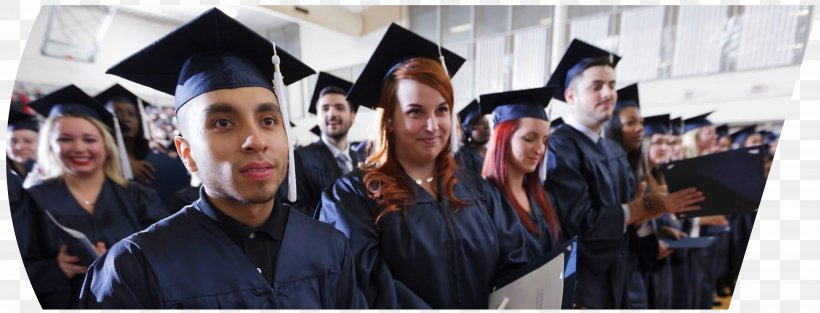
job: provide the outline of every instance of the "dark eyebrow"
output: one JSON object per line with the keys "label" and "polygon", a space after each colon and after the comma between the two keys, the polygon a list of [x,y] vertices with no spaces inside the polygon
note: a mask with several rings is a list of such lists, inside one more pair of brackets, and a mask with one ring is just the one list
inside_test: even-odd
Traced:
{"label": "dark eyebrow", "polygon": [[231,105],[227,103],[214,103],[206,107],[205,112],[206,116],[216,114],[233,114],[237,113],[236,109]]}
{"label": "dark eyebrow", "polygon": [[258,105],[256,109],[256,113],[272,112],[274,113],[281,114],[280,108],[278,104],[271,102],[266,102]]}

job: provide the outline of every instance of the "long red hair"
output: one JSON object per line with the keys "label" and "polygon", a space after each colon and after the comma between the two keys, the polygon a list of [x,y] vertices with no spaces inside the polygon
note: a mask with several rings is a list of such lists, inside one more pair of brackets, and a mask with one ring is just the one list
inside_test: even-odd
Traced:
{"label": "long red hair", "polygon": [[[529,215],[515,198],[508,180],[508,163],[512,157],[512,137],[518,127],[518,119],[501,122],[496,126],[491,138],[482,171],[482,176],[489,181],[497,186],[512,205],[525,228],[532,233],[542,235],[535,226]],[[541,184],[537,170],[524,175],[524,187],[527,193],[532,196],[550,226],[553,242],[558,239],[559,224],[557,215],[546,192]]]}
{"label": "long red hair", "polygon": [[[396,112],[400,112],[397,97],[398,81],[402,79],[410,79],[431,87],[439,92],[448,103],[449,110],[453,115],[454,103],[454,97],[452,85],[441,64],[437,61],[428,58],[416,57],[401,62],[385,79],[380,98],[380,107],[384,109],[380,120],[379,139],[374,151],[362,167],[364,174],[363,180],[369,197],[377,202],[377,206],[372,210],[376,216],[374,224],[378,225],[381,218],[390,213],[403,212],[411,205],[415,203],[417,196],[414,185],[403,178],[404,171],[396,156],[396,148],[392,146],[395,134],[390,129],[390,124]],[[455,162],[450,152],[449,136],[445,137],[449,139],[436,159],[435,175],[441,182],[444,194],[458,209],[466,203],[456,198],[454,191],[457,180],[454,174]],[[456,131],[459,125],[451,125],[450,131]]]}

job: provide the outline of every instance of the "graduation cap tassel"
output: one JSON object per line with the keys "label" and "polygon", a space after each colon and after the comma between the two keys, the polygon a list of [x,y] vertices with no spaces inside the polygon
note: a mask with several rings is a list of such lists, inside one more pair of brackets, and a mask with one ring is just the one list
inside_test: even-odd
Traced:
{"label": "graduation cap tassel", "polygon": [[138,106],[138,108],[141,120],[144,138],[148,141],[151,141],[152,137],[151,138],[150,128],[147,115],[144,106],[144,102],[139,98],[137,98]]}
{"label": "graduation cap tassel", "polygon": [[297,198],[297,191],[296,186],[294,154],[293,148],[294,142],[290,127],[289,108],[287,102],[287,97],[285,91],[285,86],[280,67],[281,61],[276,51],[276,44],[273,42],[273,51],[272,62],[274,66],[274,79],[273,84],[283,117],[283,123],[288,141],[288,200],[291,202],[296,202]]}
{"label": "graduation cap tassel", "polygon": [[[539,170],[538,176],[540,180],[541,184],[544,184],[546,180],[547,176],[548,158],[548,147],[545,147],[545,151],[544,156],[540,165]],[[546,108],[547,112],[547,118],[548,120],[552,117],[551,110],[552,112],[552,107],[551,103],[548,103]],[[546,130],[549,132],[549,129]]]}
{"label": "graduation cap tassel", "polygon": [[123,174],[123,175],[126,180],[131,180],[134,178],[132,169],[130,165],[130,161],[128,155],[125,145],[123,137],[118,118],[114,114],[114,126],[118,152]]}
{"label": "graduation cap tassel", "polygon": [[[458,149],[458,143],[457,138],[458,133],[457,120],[457,114],[454,112],[455,108],[455,104],[453,104],[453,111],[451,111],[451,127],[450,142],[451,154],[455,155]],[[441,46],[439,43],[438,47],[439,55],[439,59],[444,71],[448,78],[450,78],[449,72],[446,65],[445,58],[441,51]]]}
{"label": "graduation cap tassel", "polygon": [[545,151],[544,156],[540,165],[539,169],[539,173],[538,173],[541,184],[544,184],[546,180],[547,176],[548,158],[548,151]]}

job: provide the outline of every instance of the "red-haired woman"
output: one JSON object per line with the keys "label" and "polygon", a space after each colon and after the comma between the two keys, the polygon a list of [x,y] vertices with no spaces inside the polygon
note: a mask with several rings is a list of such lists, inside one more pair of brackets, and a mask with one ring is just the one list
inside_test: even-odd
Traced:
{"label": "red-haired woman", "polygon": [[350,101],[365,106],[383,108],[378,143],[374,152],[360,169],[341,178],[325,191],[319,209],[320,220],[330,223],[348,236],[353,251],[358,283],[365,295],[370,308],[383,309],[403,308],[470,309],[486,309],[492,282],[498,273],[508,268],[526,263],[523,248],[523,237],[513,232],[501,233],[516,217],[487,204],[488,186],[474,173],[458,170],[451,154],[452,132],[458,127],[453,121],[453,90],[447,73],[454,74],[464,60],[446,50],[442,50],[447,66],[446,70],[437,58],[439,53],[435,44],[394,24],[390,28],[348,95]]}
{"label": "red-haired woman", "polygon": [[494,113],[494,129],[481,175],[495,186],[502,196],[504,209],[515,212],[519,219],[522,232],[526,238],[527,248],[530,257],[536,258],[551,251],[554,245],[560,242],[560,223],[547,194],[541,183],[545,179],[539,177],[538,168],[545,170],[546,164],[542,164],[546,154],[550,123],[544,108],[548,104],[554,90],[545,87],[540,88],[481,95],[482,113]]}

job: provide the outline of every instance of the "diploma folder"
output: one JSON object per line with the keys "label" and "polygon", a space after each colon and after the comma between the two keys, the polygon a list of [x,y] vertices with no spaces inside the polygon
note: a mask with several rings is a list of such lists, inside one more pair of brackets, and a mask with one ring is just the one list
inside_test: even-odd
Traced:
{"label": "diploma folder", "polygon": [[766,180],[764,173],[764,157],[768,152],[768,146],[757,146],[728,151],[664,164],[661,168],[664,175],[670,192],[673,192],[690,187],[695,187],[704,193],[705,201],[695,204],[702,208],[697,211],[678,213],[678,218],[682,219],[701,216],[750,213],[756,211],[760,203]]}
{"label": "diploma folder", "polygon": [[489,309],[570,309],[574,301],[576,279],[577,237],[573,237],[557,247],[547,254],[518,269],[511,272],[496,280],[495,286],[489,297]]}
{"label": "diploma folder", "polygon": [[63,243],[67,245],[68,251],[73,255],[79,258],[79,264],[86,266],[90,266],[99,256],[94,245],[90,241],[82,232],[63,226],[55,219],[49,211],[43,210],[50,220],[56,226],[59,237],[62,239]]}
{"label": "diploma folder", "polygon": [[674,240],[664,240],[668,245],[670,249],[690,249],[707,248],[715,242],[715,237],[685,237],[680,239]]}

